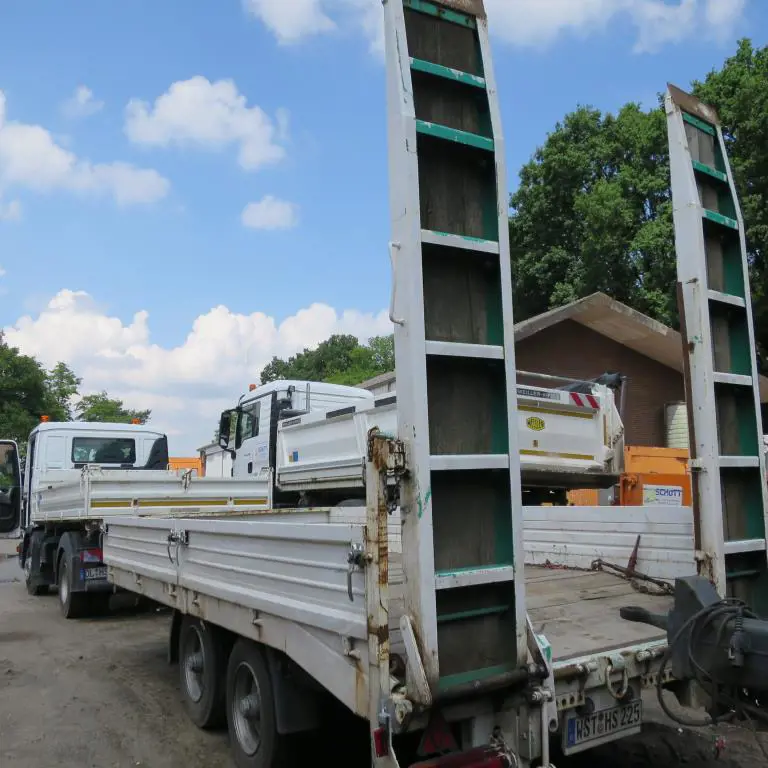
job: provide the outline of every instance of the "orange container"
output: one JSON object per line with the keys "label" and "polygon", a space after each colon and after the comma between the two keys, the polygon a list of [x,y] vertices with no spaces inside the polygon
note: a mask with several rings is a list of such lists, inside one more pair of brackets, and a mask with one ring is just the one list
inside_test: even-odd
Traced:
{"label": "orange container", "polygon": [[599,506],[599,493],[597,489],[580,489],[568,491],[567,496],[569,505],[577,506],[581,507],[586,506]]}
{"label": "orange container", "polygon": [[691,488],[690,475],[675,473],[668,474],[656,473],[631,473],[622,475],[620,486],[620,506],[691,506]]}
{"label": "orange container", "polygon": [[169,458],[169,469],[174,470],[184,469],[187,470],[192,470],[194,475],[199,477],[203,476],[203,468],[201,458]]}
{"label": "orange container", "polygon": [[624,453],[624,472],[628,474],[649,474],[688,475],[688,459],[689,455],[687,450],[639,446],[626,446]]}

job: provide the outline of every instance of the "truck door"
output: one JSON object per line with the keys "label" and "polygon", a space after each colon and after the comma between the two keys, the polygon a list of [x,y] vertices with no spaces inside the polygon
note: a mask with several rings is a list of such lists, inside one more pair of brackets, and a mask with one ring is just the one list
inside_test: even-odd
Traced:
{"label": "truck door", "polygon": [[270,411],[271,395],[243,404],[239,410],[235,442],[236,455],[233,475],[237,477],[250,477],[263,480],[268,479],[269,467]]}
{"label": "truck door", "polygon": [[18,448],[15,442],[2,440],[0,444],[0,537],[6,537],[14,535],[19,528],[21,513],[21,500],[22,496],[20,462]]}

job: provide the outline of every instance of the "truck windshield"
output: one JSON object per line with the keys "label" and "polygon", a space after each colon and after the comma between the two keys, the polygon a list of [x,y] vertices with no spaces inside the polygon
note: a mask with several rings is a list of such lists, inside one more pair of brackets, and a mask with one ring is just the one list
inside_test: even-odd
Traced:
{"label": "truck windshield", "polygon": [[72,461],[76,464],[93,463],[116,464],[135,464],[136,458],[135,440],[128,438],[98,437],[78,437],[73,439],[72,454]]}

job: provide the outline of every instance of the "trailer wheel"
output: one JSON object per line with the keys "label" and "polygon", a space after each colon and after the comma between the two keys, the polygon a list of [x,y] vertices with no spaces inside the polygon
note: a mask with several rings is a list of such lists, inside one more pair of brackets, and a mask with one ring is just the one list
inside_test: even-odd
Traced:
{"label": "trailer wheel", "polygon": [[67,560],[67,555],[65,552],[60,559],[58,573],[59,605],[63,616],[67,619],[75,619],[84,617],[86,614],[86,600],[88,596],[86,594],[73,592],[70,582],[70,569]]}
{"label": "trailer wheel", "polygon": [[179,660],[180,684],[186,709],[191,720],[200,728],[210,728],[221,725],[224,720],[225,655],[219,634],[211,626],[197,618],[186,616],[182,619],[179,635]]}
{"label": "trailer wheel", "polygon": [[241,639],[235,644],[229,659],[226,682],[226,709],[230,742],[235,764],[240,768],[277,768],[288,763],[288,736],[277,732],[273,687],[266,661],[261,651],[253,642]]}
{"label": "trailer wheel", "polygon": [[24,559],[23,569],[25,577],[25,582],[28,593],[32,596],[40,596],[48,593],[48,584],[41,581],[39,577],[40,565],[40,558],[43,534],[35,531],[30,537]]}

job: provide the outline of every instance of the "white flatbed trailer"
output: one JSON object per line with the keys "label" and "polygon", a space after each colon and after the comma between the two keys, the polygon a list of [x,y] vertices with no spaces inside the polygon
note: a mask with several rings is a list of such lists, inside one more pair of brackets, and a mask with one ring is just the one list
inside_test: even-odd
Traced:
{"label": "white flatbed trailer", "polygon": [[[173,607],[170,650],[179,662],[183,697],[194,722],[208,727],[225,712],[237,766],[271,768],[282,762],[292,734],[317,726],[326,694],[342,702],[370,725],[373,766],[398,767],[395,741],[402,732],[425,729],[420,752],[427,766],[552,768],[549,740],[558,737],[566,755],[634,733],[642,726],[642,689],[672,680],[662,658],[668,651],[667,616],[673,603],[667,583],[648,581],[637,590],[636,556],[645,560],[649,576],[670,579],[710,569],[718,583],[751,579],[764,573],[765,538],[743,539],[758,556],[751,570],[729,573],[724,566],[744,549],[740,538],[723,545],[723,517],[710,480],[694,488],[697,510],[670,510],[668,520],[645,508],[594,511],[569,530],[568,509],[522,507],[512,310],[503,140],[482,0],[384,0],[388,80],[394,287],[392,305],[398,371],[397,438],[365,423],[365,508],[268,509],[244,519],[114,517],[105,521],[104,554],[114,583]],[[683,317],[689,322],[708,301],[738,307],[747,353],[740,362],[749,372],[712,370],[710,327],[698,325],[686,377],[693,399],[707,387],[743,387],[747,412],[756,388],[753,333],[742,257],[741,297],[713,288],[703,296],[688,285]],[[696,465],[721,471],[725,488],[732,469],[753,471],[755,521],[765,509],[764,458],[751,454],[760,416],[748,411],[739,452],[730,451],[711,416],[698,407]],[[685,196],[698,193],[679,146],[672,152],[678,245],[680,274],[695,265],[701,283],[703,253],[680,239],[689,224],[679,217],[681,202],[701,226],[702,203]],[[401,508],[401,553],[394,546],[389,515]],[[668,98],[670,118],[679,130],[687,103]],[[704,113],[705,134],[723,138]],[[685,680],[675,681],[678,697],[689,693]],[[724,213],[704,217],[722,225]]]}
{"label": "white flatbed trailer", "polygon": [[[387,699],[397,724],[394,733],[426,728],[431,707],[414,704],[401,672],[417,663],[412,625],[404,615],[402,557],[378,545],[367,524],[333,522],[335,510],[274,510],[258,514],[258,519],[168,519],[125,517],[109,519],[104,539],[104,556],[109,565],[109,578],[115,585],[175,609],[169,653],[181,662],[182,675],[188,662],[178,638],[183,617],[199,617],[212,632],[223,630],[231,639],[249,638],[285,664],[288,659],[358,716],[369,717],[373,704],[383,702],[377,658],[385,654],[394,673]],[[672,607],[670,595],[638,592],[630,581],[607,569],[567,568],[557,566],[558,536],[554,529],[546,564],[526,564],[524,571],[528,615],[534,632],[546,638],[552,656],[552,725],[545,731],[572,753],[639,731],[643,719],[639,691],[655,685],[659,663],[667,645],[664,631],[620,619],[619,608],[631,604],[664,614]],[[676,545],[693,559],[693,525],[689,509],[681,509],[675,523],[665,524],[659,511],[636,507],[619,527],[602,513],[592,524],[595,541],[612,535],[623,539],[614,555],[627,556],[640,529],[657,559],[644,563],[647,575],[668,575],[668,552],[651,538],[676,536]],[[457,694],[432,699],[426,684],[421,693],[451,723],[473,720],[492,706],[490,697],[482,697],[469,707],[460,694],[471,694],[474,687],[470,682]],[[547,538],[541,530],[548,513],[555,520],[573,509],[537,507],[523,511],[538,530],[537,550]],[[378,603],[387,615],[387,633],[369,619],[373,594],[388,591],[390,600]],[[530,760],[542,755],[542,733],[531,713]],[[311,702],[301,716],[304,727],[319,722],[320,703],[308,693]],[[597,723],[589,713],[607,713],[616,719],[615,726],[591,730]],[[348,565],[358,555],[372,560],[362,568]],[[472,745],[479,746],[491,733],[479,730]],[[455,653],[473,654],[472,645],[465,645]],[[542,562],[533,550],[525,560]],[[603,551],[597,543],[586,558]],[[378,583],[384,571],[389,575],[385,585]],[[505,716],[518,711],[519,699]],[[473,727],[482,728],[486,722],[481,718]],[[283,684],[273,677],[274,689]]]}

